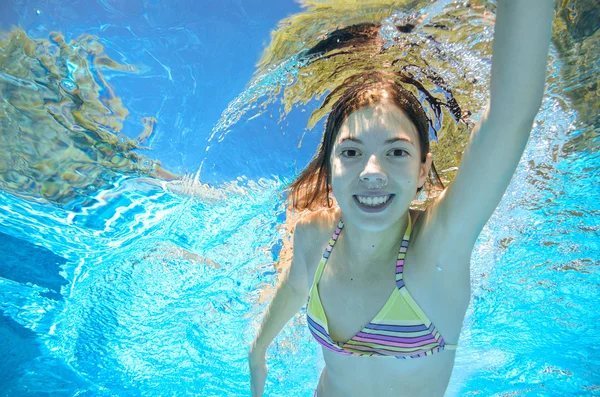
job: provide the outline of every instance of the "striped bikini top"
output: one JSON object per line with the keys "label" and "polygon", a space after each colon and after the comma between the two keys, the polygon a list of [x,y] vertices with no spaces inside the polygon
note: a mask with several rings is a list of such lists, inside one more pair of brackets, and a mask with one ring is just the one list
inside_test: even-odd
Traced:
{"label": "striped bikini top", "polygon": [[401,359],[424,357],[445,350],[455,350],[457,345],[446,344],[442,336],[409,293],[403,281],[403,267],[411,232],[411,221],[409,213],[408,225],[398,254],[396,266],[396,286],[387,302],[371,322],[347,342],[339,342],[333,341],[329,334],[327,318],[321,302],[318,290],[318,286],[323,270],[340,233],[344,223],[340,221],[317,268],[313,284],[310,290],[307,309],[307,321],[310,332],[321,345],[328,349],[341,354],[360,356],[389,356]]}

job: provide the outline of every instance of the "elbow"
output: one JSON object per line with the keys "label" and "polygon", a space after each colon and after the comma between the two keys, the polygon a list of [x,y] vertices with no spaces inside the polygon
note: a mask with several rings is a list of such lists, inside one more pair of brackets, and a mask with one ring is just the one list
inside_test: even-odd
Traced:
{"label": "elbow", "polygon": [[282,284],[280,288],[284,289],[285,287],[286,294],[289,298],[291,303],[293,301],[293,306],[298,307],[298,311],[303,305],[308,297],[308,293],[307,289],[302,286],[292,283],[287,282]]}
{"label": "elbow", "polygon": [[526,123],[530,125],[533,124],[534,121],[541,108],[542,104],[542,97],[540,96],[539,100],[533,101],[520,109],[515,110],[514,119],[522,124]]}
{"label": "elbow", "polygon": [[513,126],[519,130],[526,129],[530,130],[540,109],[541,102],[535,105],[537,106],[521,107],[505,107],[502,109],[494,108],[490,106],[486,119],[496,121],[505,128],[508,127]]}
{"label": "elbow", "polygon": [[522,92],[504,92],[496,95],[492,95],[488,104],[488,116],[498,120],[503,120],[503,123],[514,121],[515,124],[532,123],[543,105],[543,96],[544,92],[543,88],[539,89],[532,88]]}

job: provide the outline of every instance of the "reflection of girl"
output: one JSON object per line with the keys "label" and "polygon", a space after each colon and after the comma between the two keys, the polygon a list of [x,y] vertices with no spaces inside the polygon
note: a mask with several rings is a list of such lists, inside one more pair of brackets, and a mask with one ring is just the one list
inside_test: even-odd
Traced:
{"label": "reflection of girl", "polygon": [[449,382],[462,323],[470,298],[470,256],[477,237],[503,195],[519,162],[542,99],[553,8],[550,0],[499,0],[494,43],[490,103],[481,121],[472,134],[455,179],[425,211],[409,211],[409,205],[426,180],[432,163],[426,115],[415,97],[392,82],[384,80],[351,89],[335,104],[328,120],[322,144],[314,160],[291,186],[291,195],[295,209],[312,209],[329,195],[329,188],[335,195],[337,206],[308,212],[296,223],[293,241],[293,260],[263,320],[260,331],[249,352],[253,396],[262,396],[267,371],[265,357],[267,347],[289,319],[308,301],[307,320],[310,331],[323,348],[325,364],[316,392],[320,397],[411,396],[442,396]]}

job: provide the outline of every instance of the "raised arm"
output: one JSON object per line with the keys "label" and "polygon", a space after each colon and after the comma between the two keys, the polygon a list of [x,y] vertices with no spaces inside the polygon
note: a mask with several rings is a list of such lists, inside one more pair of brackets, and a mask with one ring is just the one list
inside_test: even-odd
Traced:
{"label": "raised arm", "polygon": [[549,45],[551,36],[551,24],[554,13],[552,0],[498,0],[493,46],[490,102],[478,126],[474,129],[455,178],[431,209],[430,218],[445,234],[444,238],[450,244],[473,244],[500,201],[510,182],[524,150],[543,97]]}
{"label": "raised arm", "polygon": [[[259,397],[263,395],[265,381],[267,373],[265,354],[268,347],[272,341],[279,333],[285,325],[302,307],[308,298],[307,269],[303,253],[303,245],[306,240],[306,226],[300,220],[294,228],[291,266],[283,265],[283,278],[267,310],[256,338],[249,351],[249,364],[250,368],[252,397]],[[286,251],[284,246],[281,251]]]}

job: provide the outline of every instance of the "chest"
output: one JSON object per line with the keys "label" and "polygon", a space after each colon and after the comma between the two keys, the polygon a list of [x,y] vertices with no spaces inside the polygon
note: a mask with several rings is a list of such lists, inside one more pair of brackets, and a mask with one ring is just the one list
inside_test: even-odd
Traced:
{"label": "chest", "polygon": [[[324,268],[317,286],[322,305],[327,318],[329,333],[332,339],[337,342],[345,342],[352,338],[379,314],[395,291],[397,292],[395,258],[392,254],[389,259],[378,263],[366,264],[371,270],[359,275],[348,270],[350,258],[345,258],[342,252],[336,252],[331,255]],[[462,282],[438,269],[437,263],[429,263],[421,256],[408,253],[405,260],[402,276],[407,289],[419,306],[442,333],[453,343],[458,339],[465,310],[468,305],[470,288],[468,279]]]}
{"label": "chest", "polygon": [[340,268],[339,264],[331,261],[326,264],[331,265],[325,268],[318,285],[319,295],[328,321],[329,333],[333,340],[339,342],[344,342],[350,339],[366,326],[382,309],[396,288],[394,266],[385,266],[378,272],[367,275],[352,274]]}

